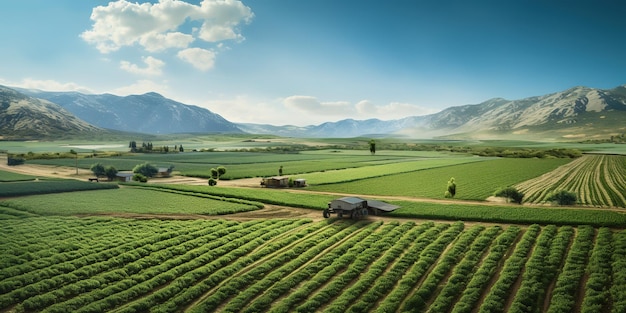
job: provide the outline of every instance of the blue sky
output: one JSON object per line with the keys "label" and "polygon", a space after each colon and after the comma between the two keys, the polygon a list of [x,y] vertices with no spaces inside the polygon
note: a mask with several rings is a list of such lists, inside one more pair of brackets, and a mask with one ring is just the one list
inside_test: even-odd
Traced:
{"label": "blue sky", "polygon": [[0,13],[0,84],[54,91],[74,90],[91,93],[138,94],[154,91],[174,100],[207,108],[233,122],[306,125],[351,118],[358,119],[376,118],[389,119],[433,113],[451,106],[480,103],[496,96],[512,100],[555,92],[578,86],[609,89],[626,83],[626,4],[620,0],[576,1],[496,1],[404,0],[380,1],[315,0],[281,1],[275,0],[135,1],[20,0],[4,2]]}

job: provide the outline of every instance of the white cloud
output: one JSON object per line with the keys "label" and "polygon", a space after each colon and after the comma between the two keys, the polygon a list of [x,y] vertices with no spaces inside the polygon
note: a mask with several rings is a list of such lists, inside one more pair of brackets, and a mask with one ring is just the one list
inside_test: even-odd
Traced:
{"label": "white cloud", "polygon": [[14,83],[6,81],[0,79],[0,82],[4,85],[22,88],[29,89],[36,89],[46,91],[73,91],[90,94],[95,92],[89,88],[79,85],[75,83],[63,83],[53,80],[37,80],[29,78],[25,78],[20,82]]}
{"label": "white cloud", "polygon": [[355,113],[354,107],[348,102],[343,101],[329,102],[320,102],[317,98],[309,96],[300,96],[296,95],[285,98],[283,102],[286,107],[293,109],[302,111],[307,113],[327,115],[344,115],[352,113]]}
{"label": "white cloud", "polygon": [[135,64],[133,64],[127,61],[120,61],[120,68],[128,72],[135,74],[149,76],[158,76],[162,74],[162,67],[166,64],[160,60],[150,56],[143,58],[143,61],[146,65],[146,67],[142,68]]}
{"label": "white cloud", "polygon": [[214,51],[198,48],[189,48],[178,52],[177,56],[181,59],[191,64],[196,68],[203,71],[206,71],[214,67],[216,53]]}
{"label": "white cloud", "polygon": [[360,101],[355,104],[345,101],[323,102],[314,97],[310,96],[295,95],[283,99],[282,103],[286,109],[293,111],[294,116],[306,116],[308,120],[313,121],[325,122],[351,118],[356,120],[375,118],[383,120],[399,119],[409,116],[416,116],[434,113],[438,111],[432,109],[426,108],[416,105],[405,103],[394,102],[384,105],[378,105],[367,100]]}
{"label": "white cloud", "polygon": [[237,32],[237,25],[243,22],[249,23],[254,16],[250,8],[246,6],[240,1],[228,0],[204,0],[201,4],[201,8],[200,13],[195,17],[204,20],[203,24],[199,32],[199,37],[204,40],[210,42],[215,42],[232,39],[242,40],[243,36]]}
{"label": "white cloud", "polygon": [[180,48],[180,49],[188,47],[194,40],[193,36],[191,35],[178,32],[171,32],[163,34],[155,32],[151,32],[143,36],[139,39],[139,43],[144,46],[147,51],[151,52],[155,52],[164,50],[168,48]]}
{"label": "white cloud", "polygon": [[422,107],[417,105],[407,103],[393,102],[386,105],[376,105],[366,100],[356,103],[356,110],[359,116],[366,116],[384,119],[397,119],[409,116],[417,116],[435,113],[439,111],[431,108]]}
{"label": "white cloud", "polygon": [[109,93],[122,96],[143,94],[150,92],[157,92],[167,97],[165,94],[169,91],[169,87],[163,83],[158,83],[151,80],[139,80],[133,84],[115,89]]}
{"label": "white cloud", "polygon": [[169,48],[186,48],[194,39],[193,34],[188,34],[177,32],[179,27],[189,21],[200,21],[203,25],[197,33],[199,39],[210,42],[215,42],[230,39],[243,39],[237,28],[242,22],[248,23],[253,17],[252,11],[240,1],[232,0],[205,0],[199,5],[194,5],[184,1],[170,0],[161,0],[157,3],[132,3],[125,0],[112,1],[107,6],[98,6],[92,10],[91,18],[93,24],[91,29],[83,32],[80,36],[89,43],[94,44],[100,52],[105,53],[116,51],[122,47],[138,44],[150,51],[157,51]]}

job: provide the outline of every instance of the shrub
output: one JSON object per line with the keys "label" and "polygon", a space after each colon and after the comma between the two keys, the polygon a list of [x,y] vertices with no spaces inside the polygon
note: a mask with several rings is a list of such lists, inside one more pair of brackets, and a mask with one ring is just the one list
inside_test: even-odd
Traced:
{"label": "shrub", "polygon": [[514,187],[510,186],[509,187],[503,188],[500,189],[495,192],[494,196],[498,197],[502,197],[513,200],[516,203],[521,204],[524,196],[524,193],[523,193],[519,191]]}
{"label": "shrub", "polygon": [[549,201],[555,202],[559,205],[572,205],[576,204],[577,200],[577,196],[575,193],[568,191],[564,190],[560,190],[549,195],[547,199]]}
{"label": "shrub", "polygon": [[147,182],[147,177],[139,173],[137,173],[133,175],[132,179],[133,181],[142,182]]}
{"label": "shrub", "polygon": [[447,190],[444,195],[445,195],[446,198],[452,198],[455,196],[456,192],[456,186],[455,179],[451,177],[447,184]]}

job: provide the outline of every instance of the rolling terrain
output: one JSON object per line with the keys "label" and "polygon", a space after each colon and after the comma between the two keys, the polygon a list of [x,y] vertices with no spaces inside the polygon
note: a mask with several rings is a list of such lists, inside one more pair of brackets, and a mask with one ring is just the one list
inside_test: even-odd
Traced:
{"label": "rolling terrain", "polygon": [[[422,116],[410,116],[401,119],[384,121],[378,119],[358,120],[350,119],[307,126],[248,124],[236,124],[207,109],[174,101],[155,93],[122,97],[109,94],[89,95],[76,92],[50,92],[34,90],[4,88],[4,103],[19,101],[25,97],[32,99],[45,99],[65,109],[61,111],[47,107],[58,115],[67,112],[74,116],[100,128],[149,134],[198,133],[240,133],[267,134],[290,137],[317,138],[384,137],[431,138],[460,140],[475,139],[494,139],[556,141],[605,139],[626,133],[626,84],[612,89],[597,89],[585,87],[575,87],[561,92],[515,100],[496,98],[477,104],[454,106],[434,114]],[[39,131],[31,134],[48,135],[46,131],[58,128],[67,129],[58,119],[39,119]],[[5,133],[21,131],[18,126],[29,122],[16,122],[22,115],[12,117],[13,122],[2,124]],[[7,115],[4,104],[0,112]]]}

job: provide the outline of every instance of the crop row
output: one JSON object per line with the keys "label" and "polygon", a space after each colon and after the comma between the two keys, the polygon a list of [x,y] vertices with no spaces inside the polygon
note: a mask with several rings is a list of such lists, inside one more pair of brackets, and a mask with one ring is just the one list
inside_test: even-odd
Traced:
{"label": "crop row", "polygon": [[476,269],[466,287],[462,292],[459,299],[451,311],[455,313],[465,313],[472,312],[474,308],[478,305],[482,295],[487,287],[491,279],[495,274],[500,262],[504,257],[505,253],[511,248],[521,230],[519,227],[513,226],[507,228],[493,243],[488,253],[482,261],[478,268]]}
{"label": "crop row", "polygon": [[[0,310],[19,312],[181,312],[388,312],[570,312],[579,308],[585,312],[621,312],[626,302],[623,291],[626,287],[624,260],[626,253],[626,232],[587,226],[492,226],[476,225],[466,228],[462,222],[446,223],[328,219],[313,223],[308,220],[270,220],[241,222],[221,220],[170,221],[103,218],[35,218],[0,222],[6,238],[0,245],[3,256],[12,256],[0,266]],[[31,245],[41,247],[41,253],[31,249]],[[23,238],[23,254],[17,244]]]}
{"label": "crop row", "polygon": [[614,235],[613,247],[614,249],[612,260],[613,279],[611,289],[610,287],[611,296],[613,300],[613,305],[612,312],[626,312],[626,231],[622,230]]}
{"label": "crop row", "polygon": [[559,312],[564,313],[574,311],[579,290],[579,286],[582,280],[588,260],[588,256],[593,246],[595,230],[591,227],[587,226],[582,226],[577,229],[577,234],[570,248],[560,273],[557,279],[549,303],[548,312],[553,313]]}
{"label": "crop row", "polygon": [[[336,276],[331,278],[329,282],[321,288],[316,290],[301,304],[295,308],[295,311],[304,312],[312,312],[319,311],[324,305],[328,306],[334,311],[341,310],[345,311],[346,307],[355,302],[355,299],[365,292],[371,287],[373,282],[386,270],[390,263],[399,257],[408,243],[406,240],[399,240],[400,244],[399,249],[390,249],[395,245],[388,241],[375,243],[372,250],[367,253],[358,256],[350,266]],[[448,225],[439,225],[421,234],[416,240],[418,242],[423,242],[423,247],[437,239],[443,230],[448,228]],[[397,232],[393,237],[398,237],[403,234]],[[411,249],[409,253],[415,253],[416,251]],[[336,297],[336,301],[330,301]]]}
{"label": "crop row", "polygon": [[438,263],[432,266],[432,270],[424,278],[419,289],[414,289],[412,294],[408,295],[406,299],[397,303],[392,303],[389,301],[384,301],[381,305],[380,310],[397,310],[400,305],[404,302],[403,307],[403,311],[412,311],[416,312],[423,311],[437,291],[439,286],[444,278],[458,261],[459,257],[463,256],[474,240],[485,228],[481,226],[475,226],[462,234],[446,253],[442,254]]}
{"label": "crop row", "polygon": [[529,227],[517,245],[511,257],[506,260],[500,273],[497,280],[489,291],[480,308],[480,312],[504,312],[506,303],[508,298],[515,295],[512,291],[512,287],[517,280],[522,271],[530,252],[534,245],[541,228],[536,224]]}
{"label": "crop row", "polygon": [[626,157],[613,155],[586,155],[570,163],[534,179],[526,181],[517,185],[518,190],[525,194],[524,202],[537,203],[545,202],[551,192],[562,190],[567,190],[577,194],[579,203],[585,205],[626,207]]}
{"label": "crop row", "polygon": [[[227,278],[233,273],[250,264],[279,247],[290,244],[304,234],[292,235],[278,239],[276,243],[268,248],[267,244],[270,239],[278,237],[286,231],[293,229],[291,223],[282,222],[282,226],[260,229],[235,240],[225,238],[223,243],[211,248],[202,247],[199,252],[192,250],[182,256],[182,262],[177,260],[169,260],[163,264],[154,270],[158,275],[151,279],[139,284],[134,284],[116,294],[111,294],[107,297],[88,304],[95,311],[109,310],[117,306],[122,306],[119,311],[126,312],[132,312],[145,311],[154,306],[162,306],[163,302],[170,300],[169,305],[175,308],[179,305],[184,305],[188,301],[197,297],[209,286]],[[192,298],[180,292],[195,294]],[[318,227],[305,230],[306,233],[317,229]],[[177,297],[177,302],[172,300]]]}
{"label": "crop row", "polygon": [[[372,272],[377,268],[370,265],[374,257],[380,256],[384,249],[389,244],[386,242],[379,242],[381,237],[386,234],[380,233],[365,239],[363,243],[365,248],[362,252],[353,254],[347,254],[339,258],[329,266],[314,274],[308,281],[304,281],[295,291],[284,297],[273,306],[272,311],[290,311],[297,305],[299,305],[308,298],[311,305],[329,300],[325,297],[332,297],[328,292],[336,293],[346,286],[349,280],[353,279],[362,272],[366,272],[366,270],[369,265]],[[422,242],[435,236],[448,225],[442,224],[437,227],[432,223],[424,223],[406,232],[397,242],[396,246],[400,249],[407,247],[418,240],[423,240]],[[340,294],[342,297],[335,300],[333,306],[329,307],[329,310],[336,306],[344,306],[352,300],[346,297],[355,297],[366,285],[357,283],[347,292]],[[393,238],[397,238],[398,232],[388,234]],[[335,276],[341,279],[334,279]],[[371,273],[368,269],[367,273]]]}
{"label": "crop row", "polygon": [[[136,240],[124,245],[86,255],[80,258],[46,268],[39,271],[34,271],[8,280],[8,284],[18,278],[18,282],[28,282],[22,286],[18,285],[6,295],[11,300],[31,297],[23,303],[26,309],[31,310],[54,303],[60,300],[80,295],[79,299],[90,299],[86,301],[80,301],[72,299],[71,303],[85,304],[107,294],[111,289],[104,288],[126,278],[131,278],[136,282],[144,281],[161,272],[147,269],[157,265],[164,266],[160,263],[184,254],[187,249],[192,249],[202,245],[203,249],[207,249],[221,242],[215,241],[220,234],[226,239],[233,240],[240,236],[244,236],[262,226],[263,224],[253,225],[244,229],[241,225],[230,224],[199,229],[169,233],[165,236],[160,235],[149,237],[144,240]],[[203,245],[206,240],[214,240],[210,245]],[[87,298],[91,291],[99,295]],[[61,272],[51,271],[54,267],[59,267]],[[67,273],[62,271],[68,269]]]}

